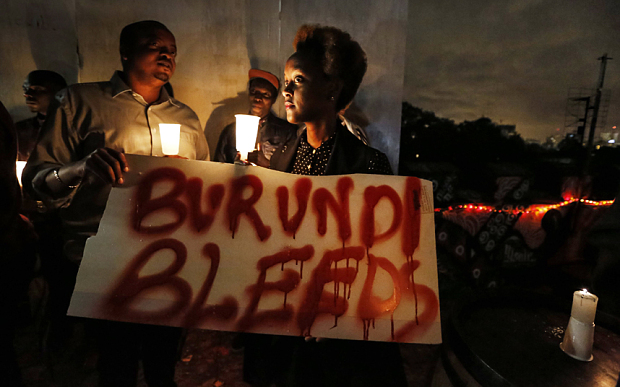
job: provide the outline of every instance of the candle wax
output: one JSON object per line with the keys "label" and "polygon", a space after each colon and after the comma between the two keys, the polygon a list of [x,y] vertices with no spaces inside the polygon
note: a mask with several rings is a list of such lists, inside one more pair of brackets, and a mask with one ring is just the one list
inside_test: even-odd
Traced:
{"label": "candle wax", "polygon": [[597,296],[585,290],[574,291],[573,297],[573,301],[571,313],[572,317],[581,322],[586,324],[590,324],[594,322],[598,300]]}
{"label": "candle wax", "polygon": [[160,123],[159,125],[162,150],[163,155],[178,155],[179,151],[180,135],[180,124],[168,124]]}

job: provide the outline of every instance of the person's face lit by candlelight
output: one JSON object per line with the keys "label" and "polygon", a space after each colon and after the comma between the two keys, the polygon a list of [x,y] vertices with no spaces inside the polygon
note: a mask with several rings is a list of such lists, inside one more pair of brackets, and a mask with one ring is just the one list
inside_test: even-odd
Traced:
{"label": "person's face lit by candlelight", "polygon": [[284,87],[283,92],[287,117],[288,121],[295,124],[319,121],[328,116],[336,114],[335,105],[335,101],[338,97],[334,83],[329,82],[321,70],[314,61],[307,57],[296,53],[292,55],[286,63],[284,74]]}
{"label": "person's face lit by candlelight", "polygon": [[176,68],[176,62],[175,60],[177,51],[175,38],[169,31],[162,29],[155,29],[149,33],[136,39],[135,44],[121,52],[122,56],[124,71],[131,74],[144,83],[153,83],[162,85],[168,82],[174,73]]}
{"label": "person's face lit by candlelight", "polygon": [[56,93],[67,86],[66,82],[60,74],[47,70],[36,70],[29,73],[23,84],[23,94],[26,104],[31,112],[36,113],[43,117],[46,115],[49,106]]}
{"label": "person's face lit by candlelight", "polygon": [[271,108],[277,97],[277,91],[268,81],[258,78],[250,81],[249,88],[250,114],[263,118],[269,114]]}
{"label": "person's face lit by candlelight", "polygon": [[53,98],[53,92],[46,87],[42,85],[31,85],[28,79],[24,82],[23,87],[24,95],[26,104],[31,112],[36,113],[41,113],[45,115],[52,98]]}

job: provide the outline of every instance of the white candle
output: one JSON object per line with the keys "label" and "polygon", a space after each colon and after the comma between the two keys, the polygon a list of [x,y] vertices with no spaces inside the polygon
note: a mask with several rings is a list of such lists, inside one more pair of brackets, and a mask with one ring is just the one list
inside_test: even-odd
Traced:
{"label": "white candle", "polygon": [[589,292],[585,289],[574,292],[573,297],[573,301],[571,313],[571,317],[585,324],[591,324],[594,322],[598,300],[597,296]]}
{"label": "white candle", "polygon": [[162,147],[162,151],[164,155],[178,155],[179,151],[180,129],[181,124],[170,124],[160,123],[159,126],[161,143]]}
{"label": "white candle", "polygon": [[237,114],[236,116],[236,150],[240,153],[242,162],[243,161],[247,160],[248,153],[253,151],[255,147],[258,128],[260,117],[251,115]]}

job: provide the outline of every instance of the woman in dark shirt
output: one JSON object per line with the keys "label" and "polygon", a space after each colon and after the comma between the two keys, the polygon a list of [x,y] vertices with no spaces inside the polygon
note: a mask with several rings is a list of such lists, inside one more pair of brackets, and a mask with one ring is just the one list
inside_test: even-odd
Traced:
{"label": "woman in dark shirt", "polygon": [[296,51],[286,62],[283,93],[288,121],[295,124],[305,124],[305,130],[298,138],[290,141],[274,153],[270,168],[305,175],[333,175],[359,173],[392,174],[388,160],[385,154],[367,146],[348,131],[338,116],[338,112],[350,104],[358,89],[367,68],[366,55],[357,42],[353,41],[348,34],[335,28],[304,25],[298,30],[294,43]]}
{"label": "woman in dark shirt", "polygon": [[[274,152],[270,168],[302,175],[334,175],[360,173],[392,174],[387,157],[379,151],[369,147],[348,131],[336,114],[351,102],[363,78],[367,67],[365,54],[358,43],[352,40],[347,33],[332,27],[305,25],[298,30],[294,43],[296,52],[288,59],[285,69],[283,94],[288,121],[295,124],[305,124],[305,130],[298,138],[290,141]],[[246,380],[257,386],[274,384],[281,386],[404,386],[406,382],[398,343],[389,343],[333,339],[325,340],[308,340],[298,337],[251,335],[246,345],[244,371]]]}

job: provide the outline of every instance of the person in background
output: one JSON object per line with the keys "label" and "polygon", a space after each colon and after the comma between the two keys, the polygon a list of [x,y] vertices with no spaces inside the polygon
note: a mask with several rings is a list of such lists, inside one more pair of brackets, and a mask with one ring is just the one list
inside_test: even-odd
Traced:
{"label": "person in background", "polygon": [[20,121],[15,124],[18,138],[18,160],[22,161],[26,161],[34,147],[38,134],[47,115],[48,108],[56,93],[65,88],[67,84],[64,78],[59,74],[55,72],[47,70],[36,70],[29,73],[23,84],[24,95],[26,104],[32,113],[37,113],[33,117]]}
{"label": "person in background", "polygon": [[[250,69],[249,74],[248,90],[249,94],[250,109],[248,114],[260,117],[259,126],[256,141],[258,152],[250,156],[249,160],[260,166],[269,167],[271,158],[276,148],[291,139],[296,137],[297,127],[276,116],[271,109],[278,96],[280,85],[278,78],[269,72],[257,69]],[[233,163],[237,157],[236,142],[236,124],[232,123],[225,127],[220,136],[215,152],[214,161]]]}
{"label": "person in background", "polygon": [[[313,25],[304,25],[299,28],[293,44],[296,51],[288,60],[285,65],[283,94],[288,122],[302,125],[303,131],[298,138],[290,140],[276,151],[271,160],[271,169],[303,175],[335,175],[359,173],[391,175],[392,171],[386,155],[366,145],[340,123],[338,112],[350,103],[355,95],[366,71],[367,66],[366,55],[358,43],[352,40],[349,34],[333,27],[324,27]],[[272,383],[283,386],[407,386],[398,343],[375,342],[331,339],[327,340],[305,340],[301,337],[255,335],[254,341],[247,341],[244,362],[244,375],[247,381],[257,386],[268,386]]]}
{"label": "person in background", "polygon": [[[40,198],[53,208],[57,208],[63,227],[63,250],[66,279],[64,286],[65,314],[70,299],[87,238],[96,234],[111,188],[123,184],[123,175],[131,166],[126,162],[125,153],[155,156],[163,156],[158,127],[159,123],[181,123],[179,156],[189,159],[209,160],[208,146],[198,118],[192,109],[170,96],[164,86],[175,73],[177,48],[174,36],[162,23],[155,21],[141,21],[125,26],[120,34],[120,54],[123,71],[116,71],[110,81],[72,85],[57,95],[58,101],[51,109],[23,175],[24,185],[31,184]],[[141,359],[147,386],[176,386],[174,378],[178,347],[182,331],[178,328],[144,325],[100,320],[95,327],[98,336],[99,356],[98,362],[99,386],[136,386],[139,363]]]}
{"label": "person in background", "polygon": [[9,114],[0,101],[0,252],[0,309],[2,313],[0,320],[0,357],[2,361],[0,368],[0,380],[3,387],[23,387],[21,375],[17,361],[13,343],[16,319],[18,312],[18,303],[25,296],[34,267],[35,256],[34,243],[36,236],[32,227],[26,218],[20,215],[21,193],[16,174],[17,141],[15,128]]}
{"label": "person in background", "polygon": [[[64,280],[59,276],[63,271],[56,270],[62,258],[62,248],[60,228],[60,223],[55,211],[48,211],[43,202],[34,199],[35,195],[27,185],[23,190],[23,198],[21,212],[32,222],[39,237],[37,243],[37,250],[40,261],[41,272],[51,290],[51,294],[47,301],[45,315],[45,349],[58,349],[61,343],[70,336],[70,324],[63,312],[58,313],[56,294],[57,283]],[[17,131],[18,161],[27,161],[34,147],[41,128],[56,93],[68,86],[65,80],[59,73],[47,70],[36,70],[29,73],[23,84],[25,102],[31,112],[36,113],[33,117],[17,122],[15,126]]]}

